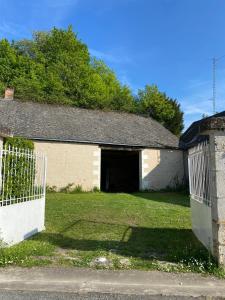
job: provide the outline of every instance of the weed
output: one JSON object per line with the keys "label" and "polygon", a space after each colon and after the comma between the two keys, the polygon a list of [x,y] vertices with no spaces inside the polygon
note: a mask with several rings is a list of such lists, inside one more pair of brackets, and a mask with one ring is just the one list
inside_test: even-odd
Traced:
{"label": "weed", "polygon": [[77,185],[69,192],[74,193],[82,193],[83,191],[83,189],[81,185]]}

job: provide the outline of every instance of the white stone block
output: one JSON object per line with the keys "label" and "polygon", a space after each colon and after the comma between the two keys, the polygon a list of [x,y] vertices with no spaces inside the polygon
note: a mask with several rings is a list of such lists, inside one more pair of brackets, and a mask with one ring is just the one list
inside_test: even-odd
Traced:
{"label": "white stone block", "polygon": [[99,170],[100,169],[96,170],[93,170],[93,175],[95,175],[99,176],[99,172],[100,174]]}
{"label": "white stone block", "polygon": [[100,157],[101,151],[100,153],[100,149],[99,151],[94,151],[94,154],[93,152],[94,157]]}

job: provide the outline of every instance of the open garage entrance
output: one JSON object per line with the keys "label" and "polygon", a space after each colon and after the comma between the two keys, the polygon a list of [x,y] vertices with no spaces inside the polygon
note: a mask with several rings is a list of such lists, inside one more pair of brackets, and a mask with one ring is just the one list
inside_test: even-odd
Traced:
{"label": "open garage entrance", "polygon": [[134,192],[139,190],[139,151],[115,150],[107,150],[101,149],[101,190],[107,192]]}

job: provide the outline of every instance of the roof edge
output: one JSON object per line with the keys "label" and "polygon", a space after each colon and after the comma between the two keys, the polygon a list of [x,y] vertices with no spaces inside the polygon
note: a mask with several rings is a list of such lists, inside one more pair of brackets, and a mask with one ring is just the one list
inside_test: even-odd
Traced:
{"label": "roof edge", "polygon": [[200,124],[200,132],[207,130],[224,130],[225,128],[225,118],[223,117],[210,117],[212,118],[203,119],[201,123]]}
{"label": "roof edge", "polygon": [[185,132],[181,135],[180,139],[180,143],[184,143],[186,149],[190,143],[191,144],[193,140],[197,139],[198,136],[202,135],[203,132],[203,135],[205,131],[212,130],[225,130],[225,117],[223,116],[218,116],[218,114],[193,122]]}
{"label": "roof edge", "polygon": [[13,135],[10,129],[6,127],[0,125],[0,137],[12,137]]}
{"label": "roof edge", "polygon": [[128,144],[124,144],[112,143],[100,141],[93,142],[93,141],[78,140],[62,139],[52,139],[48,138],[32,137],[27,136],[26,138],[32,140],[40,141],[57,142],[75,143],[80,144],[88,144],[97,145],[102,146],[100,145],[108,146],[112,146],[129,147],[140,148],[145,149],[143,148],[160,149],[161,149],[180,150],[182,150],[182,147],[160,146],[145,145],[133,144],[134,145]]}
{"label": "roof edge", "polygon": [[209,135],[199,135],[195,136],[192,140],[185,144],[184,143],[184,148],[182,149],[187,150],[190,148],[191,148],[204,141],[209,141]]}

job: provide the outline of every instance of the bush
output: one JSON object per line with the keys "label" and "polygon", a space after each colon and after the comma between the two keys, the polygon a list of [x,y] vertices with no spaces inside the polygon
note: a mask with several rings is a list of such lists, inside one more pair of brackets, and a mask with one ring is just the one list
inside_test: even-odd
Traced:
{"label": "bush", "polygon": [[83,189],[81,185],[76,185],[71,191],[71,193],[82,193],[83,191]]}
{"label": "bush", "polygon": [[100,190],[96,185],[92,190],[92,192],[96,193],[100,192]]}
{"label": "bush", "polygon": [[56,193],[57,191],[57,187],[55,186],[48,186],[47,184],[46,189],[46,193]]}
{"label": "bush", "polygon": [[59,192],[63,193],[67,193],[71,192],[73,184],[74,183],[69,183],[68,185],[59,189]]}
{"label": "bush", "polygon": [[58,193],[56,192],[63,193],[68,193],[72,194],[79,193],[86,193],[90,192],[97,193],[101,192],[99,188],[95,186],[93,189],[84,191],[82,185],[78,184],[75,187],[73,183],[69,183],[69,184],[64,187],[63,187],[59,189],[55,186],[48,186],[47,184],[46,191],[48,193]]}

